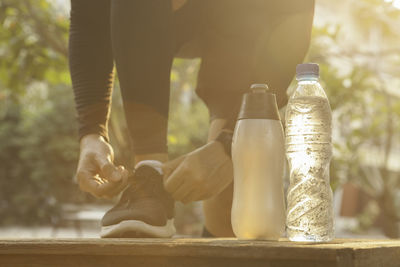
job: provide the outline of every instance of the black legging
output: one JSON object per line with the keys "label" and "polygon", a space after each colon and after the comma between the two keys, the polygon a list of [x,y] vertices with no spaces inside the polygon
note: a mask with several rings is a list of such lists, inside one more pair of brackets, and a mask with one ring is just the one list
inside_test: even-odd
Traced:
{"label": "black legging", "polygon": [[[127,123],[132,138],[135,154],[158,153],[167,151],[167,130],[169,99],[170,73],[173,56],[198,57],[202,59],[196,92],[208,106],[212,118],[224,118],[233,122],[239,107],[242,94],[246,91],[251,83],[266,82],[277,95],[279,107],[287,103],[286,90],[293,76],[296,64],[301,63],[308,48],[313,15],[314,0],[293,1],[287,0],[189,0],[185,6],[176,12],[172,11],[171,2],[167,0],[71,0],[70,53],[70,68],[78,114],[80,137],[92,133],[97,133],[107,138],[107,126],[113,82],[113,64],[115,60],[122,94]],[[269,40],[275,30],[299,14],[306,14],[293,27],[283,28],[285,32],[279,33],[279,40]],[[294,48],[286,49],[291,43]]]}

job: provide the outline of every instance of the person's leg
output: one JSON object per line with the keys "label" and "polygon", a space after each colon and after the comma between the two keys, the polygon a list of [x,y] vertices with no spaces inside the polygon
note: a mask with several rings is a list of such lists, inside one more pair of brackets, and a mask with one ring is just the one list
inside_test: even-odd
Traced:
{"label": "person's leg", "polygon": [[113,53],[117,68],[127,123],[131,134],[135,158],[135,169],[133,174],[130,178],[128,187],[124,190],[117,204],[105,214],[102,220],[101,237],[170,237],[176,232],[173,224],[174,212],[174,201],[164,188],[163,181],[162,162],[167,161],[167,131],[169,100],[170,72],[173,54],[172,10],[171,1],[159,0],[112,0],[111,9],[111,34]]}
{"label": "person's leg", "polygon": [[[210,199],[203,201],[203,209],[205,220],[205,228],[203,234],[204,237],[211,236],[211,235],[221,237],[232,237],[234,236],[231,224],[231,213],[233,190],[233,183],[218,195]],[[216,138],[224,127],[227,121],[224,119],[215,119],[211,121],[209,131],[208,138],[208,142],[210,142]]]}
{"label": "person's leg", "polygon": [[[207,28],[207,23],[212,5],[212,1],[206,0],[188,0],[185,6],[184,6],[174,14],[175,46],[178,57],[189,58],[202,57],[204,45],[201,39],[204,32]],[[230,214],[232,203],[233,186],[231,184],[222,192],[217,196],[204,202],[203,207],[206,221],[202,236],[205,237],[213,237],[216,233],[220,236],[233,236],[233,232],[230,223]],[[225,119],[212,119],[210,123],[209,133],[207,142],[210,142],[216,138],[226,123]]]}
{"label": "person's leg", "polygon": [[203,0],[187,0],[183,6],[179,9],[174,12],[173,17],[174,39],[174,45],[175,57],[182,58],[201,58],[201,50],[198,38],[204,29],[204,18],[207,11],[204,7]]}
{"label": "person's leg", "polygon": [[158,160],[162,162],[167,161],[167,130],[170,87],[170,73],[173,56],[172,12],[171,1],[159,0],[113,0],[111,7],[111,25],[113,53],[119,79],[128,128],[131,136],[136,163],[143,160]]}
{"label": "person's leg", "polygon": [[[210,35],[215,34],[215,46],[208,48],[203,58],[201,69],[199,75],[198,94],[207,103],[212,119],[209,135],[209,139],[215,138],[224,126],[222,122],[227,120],[228,128],[233,129],[243,93],[249,88],[252,83],[267,83],[277,96],[279,108],[285,106],[287,101],[286,91],[293,77],[296,65],[301,63],[308,50],[313,16],[313,1],[309,1],[304,10],[301,6],[301,12],[290,11],[275,3],[273,8],[281,12],[268,10],[268,14],[276,16],[265,21],[261,18],[248,14],[251,19],[247,20],[237,20],[248,22],[247,26],[258,23],[264,22],[264,29],[250,35],[245,30],[246,26],[238,31],[234,28],[229,28],[231,24],[225,22],[225,26],[234,33],[236,39],[230,40],[222,38],[217,32],[209,32]],[[217,237],[233,236],[230,213],[232,204],[233,186],[231,186],[219,195],[204,202],[203,206],[205,218],[205,226],[208,232]],[[225,19],[221,14],[220,20]],[[236,43],[236,47],[229,44]],[[230,47],[229,50],[223,47]]]}

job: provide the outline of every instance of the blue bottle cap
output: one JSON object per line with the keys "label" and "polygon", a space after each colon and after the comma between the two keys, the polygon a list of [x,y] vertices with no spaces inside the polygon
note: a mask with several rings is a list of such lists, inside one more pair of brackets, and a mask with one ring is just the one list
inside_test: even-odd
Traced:
{"label": "blue bottle cap", "polygon": [[319,65],[315,63],[306,63],[302,64],[298,64],[296,68],[296,74],[297,78],[304,76],[314,76],[319,77]]}

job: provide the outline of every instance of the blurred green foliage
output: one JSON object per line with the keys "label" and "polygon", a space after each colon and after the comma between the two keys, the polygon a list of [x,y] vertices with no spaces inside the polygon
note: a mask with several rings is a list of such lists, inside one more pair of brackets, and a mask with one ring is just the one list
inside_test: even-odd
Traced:
{"label": "blurred green foliage", "polygon": [[[68,17],[48,0],[1,0],[0,5],[0,217],[0,224],[22,224],[53,223],[61,219],[60,207],[62,203],[96,201],[79,191],[73,180],[78,154],[74,104],[69,77],[67,59]],[[358,184],[379,204],[381,209],[396,218],[395,191],[399,182],[399,175],[391,169],[388,162],[393,148],[399,145],[400,135],[400,100],[389,89],[396,84],[395,77],[400,71],[399,46],[399,10],[394,8],[389,1],[377,0],[362,0],[357,2],[350,0],[339,0],[336,6],[352,2],[351,22],[338,12],[338,22],[314,26],[311,48],[306,61],[316,62],[320,64],[322,80],[334,112],[334,156],[331,167],[332,185],[336,188],[348,181]],[[175,59],[171,76],[171,103],[168,139],[171,159],[200,146],[206,141],[209,115],[205,106],[194,93],[199,60]],[[116,82],[110,126],[111,141],[116,153],[117,161],[126,165],[131,163],[128,138],[119,91]],[[370,43],[372,28],[381,35],[382,51],[357,46],[342,40],[348,40],[348,34],[357,33],[357,38],[350,38],[358,44]],[[371,165],[366,159],[368,152],[374,153],[382,150],[382,164]],[[331,1],[319,1],[317,10],[330,9]]]}
{"label": "blurred green foliage", "polygon": [[60,203],[73,198],[83,201],[83,196],[76,193],[72,178],[77,158],[78,146],[76,141],[73,102],[69,84],[68,66],[66,60],[67,49],[66,45],[68,21],[64,18],[58,18],[54,9],[47,1],[9,1],[5,0],[0,2],[0,163],[0,224],[30,224],[55,222],[60,217]]}
{"label": "blurred green foliage", "polygon": [[333,129],[334,155],[331,168],[331,177],[334,188],[349,182],[357,185],[370,199],[365,205],[363,212],[359,217],[360,228],[366,229],[371,226],[381,217],[384,233],[392,238],[400,236],[399,184],[400,180],[400,141],[400,94],[398,93],[400,64],[400,10],[394,7],[392,1],[368,0],[357,1],[341,0],[334,3],[321,1],[319,10],[330,9],[330,12],[339,15],[334,23],[331,22],[319,27],[314,27],[312,43],[307,61],[319,62],[321,69],[321,77],[332,106],[334,122]]}

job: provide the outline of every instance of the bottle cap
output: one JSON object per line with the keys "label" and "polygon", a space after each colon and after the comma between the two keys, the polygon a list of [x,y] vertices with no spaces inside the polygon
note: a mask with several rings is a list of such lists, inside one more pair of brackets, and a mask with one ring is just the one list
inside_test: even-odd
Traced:
{"label": "bottle cap", "polygon": [[315,63],[306,63],[302,64],[298,64],[296,68],[296,74],[297,78],[305,76],[312,76],[319,77],[319,65]]}
{"label": "bottle cap", "polygon": [[267,84],[252,84],[250,88],[253,92],[256,91],[261,90],[268,91],[269,89]]}
{"label": "bottle cap", "polygon": [[238,120],[245,119],[263,119],[280,120],[275,94],[271,93],[268,88],[267,84],[253,84],[250,88],[250,92],[244,94],[240,111],[238,116]]}

